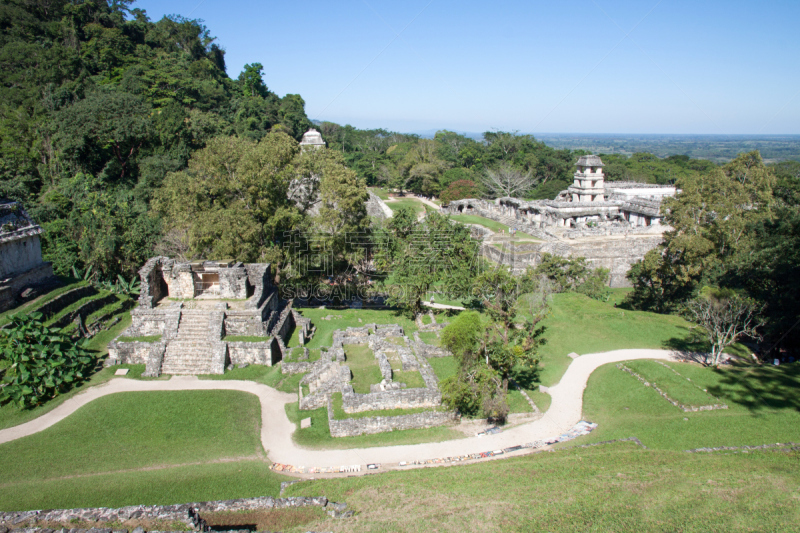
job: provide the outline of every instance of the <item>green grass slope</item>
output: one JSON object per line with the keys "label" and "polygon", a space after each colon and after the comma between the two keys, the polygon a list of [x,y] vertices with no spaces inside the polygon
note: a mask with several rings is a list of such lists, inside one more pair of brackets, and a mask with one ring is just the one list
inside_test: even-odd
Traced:
{"label": "green grass slope", "polygon": [[[651,387],[647,387],[629,374],[617,368],[615,364],[603,365],[591,375],[584,397],[584,416],[600,426],[584,441],[593,442],[635,436],[650,448],[682,450],[704,447],[759,445],[780,442],[800,442],[800,399],[796,396],[800,386],[800,363],[778,367],[758,367],[713,369],[687,363],[667,363],[683,376],[729,406],[728,409],[696,412],[686,412],[672,405]],[[669,396],[678,397],[680,392],[666,383],[660,385]]]}
{"label": "green grass slope", "polygon": [[[621,532],[666,531],[694,532],[797,531],[800,518],[798,479],[800,460],[798,452],[783,453],[767,452],[744,455],[699,455],[682,452],[642,450],[630,442],[585,449],[574,449],[464,466],[419,469],[373,476],[307,481],[288,488],[287,495],[325,496],[336,501],[344,501],[357,512],[356,519],[323,527],[336,532],[420,532],[443,531],[500,532],[573,531]],[[311,523],[303,526],[312,531],[324,526]]]}
{"label": "green grass slope", "polygon": [[[260,441],[260,407],[256,396],[236,391],[183,391],[175,392],[123,393],[103,397],[83,407],[70,417],[39,433],[0,445],[0,510],[99,505],[112,506],[149,502],[158,503],[219,499],[215,495],[227,494],[277,495],[278,476],[271,475]],[[245,465],[249,473],[239,475]]]}
{"label": "green grass slope", "polygon": [[577,293],[554,294],[549,315],[542,323],[547,329],[544,336],[548,341],[540,350],[542,364],[541,381],[545,386],[556,385],[572,360],[567,355],[572,352],[583,354],[633,348],[666,349],[673,345],[689,342],[692,324],[680,317],[639,311],[632,311],[614,307],[612,303],[601,302]]}

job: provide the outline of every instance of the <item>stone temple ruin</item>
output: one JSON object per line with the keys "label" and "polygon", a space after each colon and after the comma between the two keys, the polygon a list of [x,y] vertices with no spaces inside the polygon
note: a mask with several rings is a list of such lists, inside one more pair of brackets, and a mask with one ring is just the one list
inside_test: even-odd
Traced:
{"label": "stone temple ruin", "polygon": [[37,290],[57,284],[58,280],[54,276],[51,264],[43,261],[42,257],[40,237],[43,228],[33,222],[19,202],[0,199],[0,312],[13,307],[21,301],[31,298],[37,294]]}
{"label": "stone temple ruin", "polygon": [[[330,433],[335,437],[354,436],[403,429],[434,427],[459,422],[456,413],[441,410],[442,400],[437,378],[428,361],[429,357],[440,357],[451,355],[444,350],[422,342],[416,332],[413,340],[406,336],[401,326],[395,324],[387,325],[368,324],[362,327],[334,331],[332,347],[321,353],[320,359],[314,362],[282,363],[282,373],[307,373],[300,381],[299,409],[307,411],[327,406]],[[370,385],[370,392],[365,394],[356,393],[351,384],[351,372],[346,359],[346,345],[367,344],[375,357],[382,376],[381,383]],[[348,414],[397,409],[429,409],[418,413],[394,416],[372,416],[364,418],[335,419],[331,394],[342,394],[342,410]],[[425,387],[408,388],[406,384],[395,381],[393,371],[419,371]]]}
{"label": "stone temple ruin", "polygon": [[[282,359],[285,348],[284,342],[296,321],[290,303],[281,301],[276,286],[272,285],[270,264],[246,264],[230,261],[208,261],[180,262],[164,257],[153,257],[140,269],[141,289],[137,307],[131,311],[132,325],[109,345],[108,365],[129,363],[146,365],[146,376],[157,376],[161,374],[222,374],[229,365],[258,364],[271,366]],[[245,341],[225,341],[226,336],[256,337]]]}
{"label": "stone temple ruin", "polygon": [[[663,199],[677,194],[675,186],[645,184],[630,182],[605,182],[602,161],[597,155],[581,156],[576,165],[573,185],[563,191],[553,200],[526,201],[518,198],[504,197],[491,201],[476,199],[468,199],[451,202],[442,212],[452,214],[472,214],[495,220],[543,242],[501,247],[484,245],[484,254],[494,261],[508,264],[519,271],[535,263],[543,252],[563,256],[586,257],[594,266],[608,268],[611,273],[610,286],[615,287],[629,286],[625,276],[633,262],[642,258],[645,253],[662,242],[662,234],[670,228],[662,224],[661,204]],[[500,238],[488,229],[475,227],[478,236],[489,241],[502,241],[505,237]]]}

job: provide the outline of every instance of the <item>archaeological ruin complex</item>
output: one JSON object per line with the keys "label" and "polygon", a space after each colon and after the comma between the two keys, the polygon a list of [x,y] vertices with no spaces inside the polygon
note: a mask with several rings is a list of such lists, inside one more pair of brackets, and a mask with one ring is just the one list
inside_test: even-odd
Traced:
{"label": "archaeological ruin complex", "polygon": [[562,192],[553,200],[528,201],[517,198],[505,197],[494,200],[467,199],[455,201],[442,209],[447,214],[473,214],[494,220],[533,237],[529,242],[504,243],[511,237],[506,235],[500,236],[485,228],[473,226],[475,235],[484,240],[483,254],[496,262],[510,265],[515,270],[523,270],[530,265],[535,265],[543,252],[566,257],[585,257],[596,267],[604,267],[610,271],[610,287],[630,286],[626,275],[632,264],[661,243],[663,232],[670,228],[662,224],[663,216],[661,205],[663,199],[674,196],[677,192],[674,186],[646,184],[631,182],[605,182],[602,161],[598,156],[590,155],[579,158],[572,186]]}

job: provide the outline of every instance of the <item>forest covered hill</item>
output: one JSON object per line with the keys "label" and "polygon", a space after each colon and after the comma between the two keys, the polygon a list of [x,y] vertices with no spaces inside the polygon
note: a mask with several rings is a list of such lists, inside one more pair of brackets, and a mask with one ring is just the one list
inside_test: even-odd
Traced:
{"label": "forest covered hill", "polygon": [[[485,132],[479,139],[443,130],[430,139],[378,129],[366,130],[325,121],[317,125],[329,147],[324,156],[301,156],[297,142],[311,125],[300,94],[276,95],[266,85],[262,65],[254,61],[233,79],[226,72],[224,51],[201,21],[172,16],[154,22],[130,0],[5,0],[0,7],[0,196],[22,201],[33,218],[44,227],[43,253],[59,275],[91,267],[98,278],[130,277],[155,252],[191,257],[222,256],[243,260],[281,261],[280,234],[310,226],[363,227],[363,211],[356,208],[368,185],[378,185],[453,199],[464,194],[492,197],[498,193],[485,187],[487,173],[509,173],[529,178],[518,195],[533,199],[552,198],[571,183],[575,160],[587,151],[556,148],[534,136],[500,131]],[[661,157],[645,152],[603,155],[607,180],[631,180],[660,184],[690,182],[718,167],[714,162],[681,155]],[[304,207],[287,199],[289,183],[314,174],[333,181],[319,189],[331,205],[352,205],[351,213],[330,209],[327,220],[313,220]],[[790,161],[770,165],[780,184],[793,184],[800,175],[800,163]]]}
{"label": "forest covered hill", "polygon": [[0,4],[0,197],[21,200],[44,229],[44,254],[59,274],[67,274],[73,264],[81,268],[91,265],[101,274],[133,273],[151,254],[163,231],[160,216],[150,211],[150,201],[167,174],[185,168],[192,154],[214,137],[234,135],[257,141],[271,131],[281,131],[298,140],[310,125],[301,96],[292,93],[281,97],[268,90],[261,77],[261,64],[247,65],[236,80],[226,74],[224,52],[201,22],[172,16],[153,23],[142,10],[130,8],[131,0],[46,1],[8,0]]}

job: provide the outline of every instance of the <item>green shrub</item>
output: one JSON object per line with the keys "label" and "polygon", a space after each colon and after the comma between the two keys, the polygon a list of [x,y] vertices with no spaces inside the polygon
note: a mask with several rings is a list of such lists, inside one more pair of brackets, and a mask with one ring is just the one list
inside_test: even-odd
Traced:
{"label": "green shrub", "polygon": [[77,344],[59,330],[48,328],[41,321],[42,313],[33,313],[29,315],[19,314],[13,316],[9,325],[0,330],[0,348],[8,367],[3,378],[4,387],[0,391],[0,403],[13,402],[22,408],[29,408],[40,404],[69,389],[90,375],[94,359],[84,347],[85,340]]}

